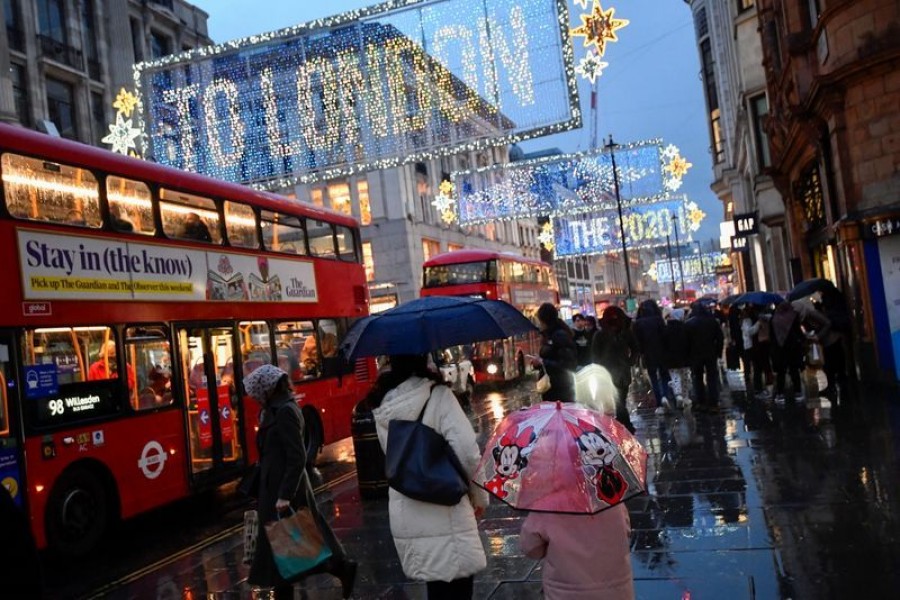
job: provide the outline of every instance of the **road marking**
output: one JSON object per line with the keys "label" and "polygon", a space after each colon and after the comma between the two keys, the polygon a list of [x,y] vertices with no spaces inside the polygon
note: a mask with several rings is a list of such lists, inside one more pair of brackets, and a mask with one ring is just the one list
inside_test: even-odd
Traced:
{"label": "road marking", "polygon": [[[113,582],[107,584],[82,597],[83,600],[98,600],[105,597],[112,591],[133,582],[182,558],[193,553],[204,549],[227,538],[240,532],[243,527],[243,522],[207,538],[158,561],[133,572]],[[314,489],[314,494],[317,495],[344,483],[356,476],[356,470],[354,469]]]}

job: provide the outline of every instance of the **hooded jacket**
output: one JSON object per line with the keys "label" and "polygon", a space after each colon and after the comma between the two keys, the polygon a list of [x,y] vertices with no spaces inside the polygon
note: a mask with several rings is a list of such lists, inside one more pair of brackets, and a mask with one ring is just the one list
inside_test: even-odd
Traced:
{"label": "hooded jacket", "polygon": [[[488,503],[487,492],[470,482],[470,493],[453,506],[445,506],[414,500],[393,489],[389,488],[389,516],[391,532],[405,575],[411,579],[427,581],[450,581],[472,575],[486,567],[486,557],[478,531],[473,506],[486,507]],[[437,385],[432,389],[433,382],[414,375],[386,394],[380,406],[373,410],[378,438],[383,450],[387,448],[389,424],[391,420],[415,420],[428,400],[428,405],[422,419],[423,424],[433,428],[447,440],[471,478],[474,473],[480,458],[475,432],[453,393],[445,385]]]}

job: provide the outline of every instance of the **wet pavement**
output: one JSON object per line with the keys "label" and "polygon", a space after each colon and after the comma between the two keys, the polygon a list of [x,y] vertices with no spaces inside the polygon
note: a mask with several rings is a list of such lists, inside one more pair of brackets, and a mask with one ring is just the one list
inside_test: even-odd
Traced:
{"label": "wet pavement", "polygon": [[[633,389],[630,402],[638,436],[649,453],[648,474],[649,494],[628,501],[633,530],[632,559],[637,597],[650,599],[839,598],[897,598],[900,581],[900,407],[895,394],[865,393],[832,406],[819,399],[783,404],[746,398],[736,375],[722,397],[723,410],[718,414],[677,411],[657,417],[645,389]],[[318,496],[349,554],[360,562],[354,598],[425,599],[425,585],[405,580],[390,537],[386,499],[361,501],[352,471],[352,445],[348,440],[332,446],[321,469],[328,484]],[[214,537],[168,559],[127,575],[110,576],[114,583],[75,590],[70,584],[59,597],[150,598],[251,598],[242,557],[242,538],[236,522],[242,507],[232,509]],[[540,598],[541,562],[522,556],[516,536],[525,515],[494,500],[480,524],[489,567],[475,577],[475,598],[518,599]],[[534,400],[532,380],[508,389],[477,394],[472,403],[472,420],[482,444],[503,415]],[[322,599],[341,598],[337,580],[318,575],[297,586],[296,598]]]}

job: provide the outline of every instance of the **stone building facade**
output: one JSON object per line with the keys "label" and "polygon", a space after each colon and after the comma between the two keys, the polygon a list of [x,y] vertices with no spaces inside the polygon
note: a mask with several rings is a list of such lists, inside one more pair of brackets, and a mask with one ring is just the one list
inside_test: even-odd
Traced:
{"label": "stone building facade", "polygon": [[770,110],[766,125],[771,149],[771,176],[786,202],[793,280],[826,277],[847,293],[854,319],[855,362],[862,376],[895,379],[900,371],[900,228],[900,32],[900,2],[892,0],[756,0]]}
{"label": "stone building facade", "polygon": [[45,131],[56,131],[63,137],[97,145],[106,134],[113,114],[112,103],[121,87],[133,88],[133,67],[135,63],[212,43],[207,34],[207,13],[181,0],[4,0],[0,8],[6,26],[0,32],[0,119]]}

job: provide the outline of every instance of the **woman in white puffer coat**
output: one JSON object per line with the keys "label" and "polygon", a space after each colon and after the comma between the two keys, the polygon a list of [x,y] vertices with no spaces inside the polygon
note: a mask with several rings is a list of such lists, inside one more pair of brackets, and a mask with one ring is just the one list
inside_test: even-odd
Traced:
{"label": "woman in white puffer coat", "polygon": [[[473,575],[486,567],[486,557],[478,531],[476,517],[480,517],[488,502],[487,492],[470,483],[470,491],[455,506],[445,506],[414,500],[393,489],[389,489],[389,515],[391,532],[405,575],[410,578],[427,582],[428,599],[467,599],[473,597]],[[404,355],[391,357],[390,372],[382,374],[367,401],[373,410],[379,441],[383,449],[387,448],[388,429],[390,420],[416,420],[424,405],[428,402],[422,422],[440,433],[450,444],[471,478],[480,458],[475,432],[453,393],[441,382],[439,377],[427,370],[426,356]]]}

